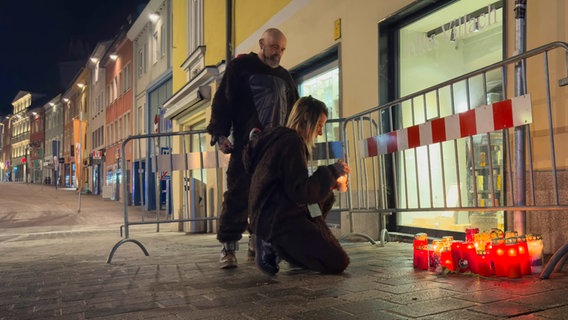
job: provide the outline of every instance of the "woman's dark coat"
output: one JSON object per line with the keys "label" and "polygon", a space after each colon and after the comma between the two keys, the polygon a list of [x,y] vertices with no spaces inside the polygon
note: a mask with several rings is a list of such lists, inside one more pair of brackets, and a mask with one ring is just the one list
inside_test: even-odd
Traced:
{"label": "woman's dark coat", "polygon": [[[337,173],[332,166],[320,166],[310,177],[307,166],[308,151],[302,139],[295,130],[283,127],[279,127],[263,132],[252,140],[244,157],[245,166],[251,175],[251,184],[249,198],[249,210],[251,227],[256,236],[271,243],[281,257],[291,263],[324,273],[341,273],[349,263],[349,258],[325,223],[325,217],[333,205],[335,200],[332,189],[336,184]],[[318,203],[324,216],[312,218],[308,210],[308,204]]]}

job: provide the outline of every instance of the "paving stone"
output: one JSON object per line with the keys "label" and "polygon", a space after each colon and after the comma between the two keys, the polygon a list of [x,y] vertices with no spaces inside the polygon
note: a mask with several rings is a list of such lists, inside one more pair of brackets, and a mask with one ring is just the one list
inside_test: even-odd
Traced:
{"label": "paving stone", "polygon": [[[343,275],[335,276],[294,269],[284,262],[276,277],[267,277],[246,260],[247,235],[239,243],[241,250],[237,252],[240,267],[229,270],[218,269],[220,246],[214,234],[185,234],[162,227],[158,233],[154,225],[132,226],[129,230],[131,238],[140,242],[151,254],[147,257],[134,242],[123,242],[119,232],[123,213],[121,204],[104,201],[99,208],[93,206],[101,200],[85,196],[81,217],[69,209],[56,217],[62,225],[22,225],[22,221],[12,222],[0,221],[0,320],[43,319],[226,319],[269,320],[314,319],[432,319],[486,320],[507,318],[522,319],[565,319],[568,314],[568,276],[566,272],[554,273],[549,280],[540,280],[537,274],[514,280],[494,277],[484,278],[469,274],[440,275],[430,271],[416,271],[412,266],[412,244],[392,242],[382,247],[363,242],[341,242],[351,258],[351,264]],[[66,195],[53,193],[58,196],[56,207],[63,208]],[[111,251],[118,243],[122,243],[116,250],[111,264],[106,263]],[[149,220],[152,215],[142,214],[131,207],[137,220],[143,215]],[[76,196],[71,199],[68,209],[76,206]]]}
{"label": "paving stone", "polygon": [[476,306],[468,309],[469,310],[498,317],[506,317],[508,318],[535,312],[543,311],[537,307],[524,305],[508,301],[497,301],[499,302],[494,302]]}

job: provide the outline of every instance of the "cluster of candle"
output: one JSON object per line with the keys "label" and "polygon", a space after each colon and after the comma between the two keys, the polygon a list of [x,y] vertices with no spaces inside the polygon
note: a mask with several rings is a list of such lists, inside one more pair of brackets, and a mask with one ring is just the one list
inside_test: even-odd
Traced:
{"label": "cluster of candle", "polygon": [[414,238],[414,268],[424,270],[432,270],[439,272],[445,269],[456,272],[470,272],[485,277],[496,276],[500,277],[517,278],[534,273],[541,273],[543,263],[543,243],[541,235],[518,235],[515,231],[505,232],[498,229],[494,229],[480,233],[478,228],[467,228],[465,241],[455,241],[452,236],[446,236],[439,240],[433,240],[429,245],[427,233],[417,233]]}

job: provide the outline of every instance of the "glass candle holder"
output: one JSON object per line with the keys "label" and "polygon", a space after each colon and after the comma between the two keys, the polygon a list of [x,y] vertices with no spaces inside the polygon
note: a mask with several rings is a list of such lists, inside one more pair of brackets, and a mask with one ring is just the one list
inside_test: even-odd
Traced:
{"label": "glass candle holder", "polygon": [[465,230],[465,242],[473,242],[474,240],[474,235],[479,233],[479,229],[478,228],[468,227]]}
{"label": "glass candle holder", "polygon": [[440,256],[440,261],[442,266],[452,271],[456,271],[456,266],[453,261],[452,250],[452,248],[453,236],[445,236],[443,237],[442,238],[442,248]]}
{"label": "glass candle holder", "polygon": [[463,241],[453,241],[451,245],[451,249],[452,259],[455,271],[458,271],[463,272],[467,271],[467,265],[464,266],[462,262],[463,258],[463,252],[462,247],[466,246],[464,245]]}
{"label": "glass candle holder", "polygon": [[506,257],[507,275],[508,278],[521,278],[521,268],[519,258],[517,237],[505,238]]}
{"label": "glass candle holder", "polygon": [[541,234],[530,234],[526,235],[529,257],[531,265],[531,269],[532,273],[538,273],[542,272],[543,264],[543,240]]}
{"label": "glass candle holder", "polygon": [[490,237],[491,239],[500,238],[504,238],[504,234],[503,230],[502,230],[498,228],[492,228],[490,231]]}
{"label": "glass candle holder", "polygon": [[532,274],[531,267],[530,256],[529,256],[527,240],[526,241],[526,236],[518,236],[517,239],[517,244],[519,260],[522,275],[528,275]]}
{"label": "glass candle holder", "polygon": [[518,232],[516,231],[505,231],[505,233],[504,237],[507,238],[512,238],[518,236]]}
{"label": "glass candle holder", "polygon": [[489,277],[493,275],[494,274],[492,268],[491,260],[490,255],[485,251],[487,250],[477,250],[477,259],[478,273],[480,276]]}
{"label": "glass candle holder", "polygon": [[491,246],[491,258],[493,262],[494,271],[496,276],[501,277],[507,277],[506,253],[505,240],[502,238],[492,239]]}
{"label": "glass candle holder", "polygon": [[442,243],[440,240],[433,240],[430,247],[428,251],[429,253],[429,265],[432,270],[435,271],[442,265],[440,265],[441,257],[441,252],[443,248]]}
{"label": "glass candle holder", "polygon": [[413,245],[413,264],[415,268],[423,270],[428,270],[428,238],[426,233],[419,233],[415,235]]}
{"label": "glass candle holder", "polygon": [[477,258],[476,247],[474,243],[466,243],[465,245],[464,254],[464,258],[467,262],[468,267],[470,272],[477,274],[478,272]]}

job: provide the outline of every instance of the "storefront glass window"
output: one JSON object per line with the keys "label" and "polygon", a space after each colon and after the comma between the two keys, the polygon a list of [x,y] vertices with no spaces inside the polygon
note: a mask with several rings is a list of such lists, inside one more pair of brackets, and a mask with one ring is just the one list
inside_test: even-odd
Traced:
{"label": "storefront glass window", "polygon": [[[499,61],[503,59],[503,1],[486,0],[472,1],[463,0],[454,2],[399,29],[399,96],[403,97]],[[503,173],[502,140],[501,134],[497,132],[432,145],[402,152],[403,161],[407,164],[404,172],[398,172],[399,176],[420,172],[419,164],[431,163],[429,170],[432,181],[419,176],[409,179],[407,185],[398,186],[401,197],[409,199],[409,207],[420,208],[432,206],[449,208],[461,205],[471,206],[502,202],[501,185],[499,181],[489,182],[491,176],[499,180]],[[492,72],[483,77],[444,88],[408,103],[414,106],[403,106],[402,110],[415,110],[410,114],[399,114],[398,127],[408,127],[434,119],[444,117],[483,105],[502,100],[503,75],[499,72]],[[481,228],[503,227],[503,213],[469,212],[458,212],[449,210],[445,212],[405,212],[397,215],[397,224],[401,226],[462,232],[468,225],[475,225]],[[470,164],[472,155],[474,159],[489,159],[490,152],[493,163],[491,168],[494,172],[490,174],[488,165],[477,163],[474,169]],[[432,186],[440,186],[444,182],[445,190],[437,191]],[[477,189],[477,199],[475,199],[474,185]],[[444,163],[444,177],[440,163]],[[470,174],[473,169],[476,175]]]}

